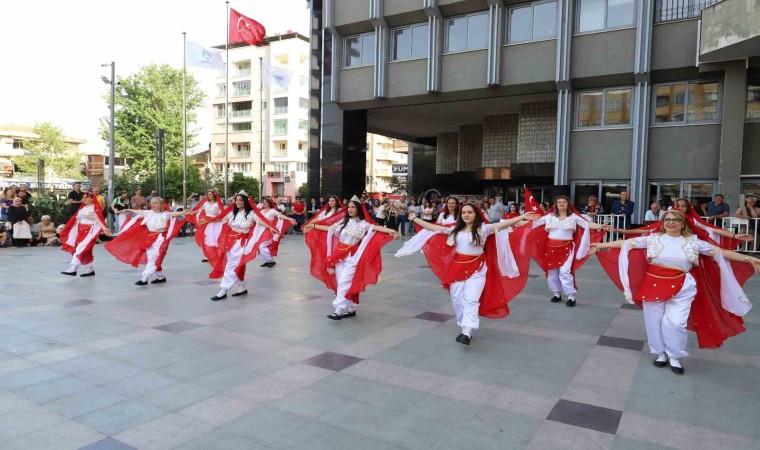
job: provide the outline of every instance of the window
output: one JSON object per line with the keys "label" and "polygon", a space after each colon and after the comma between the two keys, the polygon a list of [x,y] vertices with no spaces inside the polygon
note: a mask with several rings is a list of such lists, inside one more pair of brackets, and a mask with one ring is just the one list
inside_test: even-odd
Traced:
{"label": "window", "polygon": [[274,165],[274,171],[277,172],[287,172],[288,170],[288,162],[275,162]]}
{"label": "window", "polygon": [[654,124],[680,123],[695,123],[714,122],[718,121],[719,83],[712,81],[696,81],[655,86],[655,102]]}
{"label": "window", "polygon": [[579,0],[579,8],[577,32],[585,32],[625,27],[634,25],[635,0]]}
{"label": "window", "polygon": [[222,105],[215,105],[216,113],[216,117],[219,118],[224,118],[225,116],[225,109],[226,105],[224,104],[220,104]]}
{"label": "window", "polygon": [[262,110],[266,110],[267,109],[267,105],[268,105],[267,101],[263,101],[262,100],[261,105]]}
{"label": "window", "polygon": [[252,102],[248,101],[246,102],[239,102],[231,104],[231,117],[251,117]]}
{"label": "window", "polygon": [[345,56],[344,67],[354,67],[366,65],[371,65],[375,63],[375,33],[368,33],[362,35],[354,36],[345,38],[345,45],[344,52]]}
{"label": "window", "polygon": [[251,91],[251,84],[250,80],[243,81],[233,82],[233,96],[246,96],[250,95]]}
{"label": "window", "polygon": [[222,97],[226,96],[226,84],[219,84],[217,85],[218,89],[218,93],[217,96]]}
{"label": "window", "polygon": [[299,107],[302,109],[309,109],[309,100],[305,98],[299,98]]}
{"label": "window", "polygon": [[274,113],[277,114],[286,114],[288,111],[288,100],[287,96],[282,98],[275,98],[274,101]]}
{"label": "window", "polygon": [[287,149],[287,144],[285,143],[279,143],[278,145],[278,149],[282,151],[286,151]]}
{"label": "window", "polygon": [[509,14],[509,19],[508,42],[513,43],[552,38],[556,37],[556,1],[551,1],[547,2],[537,3],[510,9]]}
{"label": "window", "polygon": [[396,61],[427,57],[428,50],[428,24],[425,23],[396,29],[392,30],[392,60]]}
{"label": "window", "polygon": [[219,158],[223,158],[225,155],[225,144],[221,143],[222,144],[216,144],[214,151],[214,155],[212,156]]}
{"label": "window", "polygon": [[249,157],[250,155],[250,144],[233,144],[234,148],[235,148],[236,152],[235,154],[230,156],[237,157]]}
{"label": "window", "polygon": [[245,61],[236,64],[237,68],[237,75],[240,76],[250,75],[251,73],[251,62],[249,61]]}
{"label": "window", "polygon": [[252,123],[250,122],[245,122],[243,123],[233,123],[232,126],[232,132],[251,131],[252,129]]}
{"label": "window", "polygon": [[747,92],[746,118],[751,119],[760,119],[760,84],[756,85],[749,85]]}
{"label": "window", "polygon": [[287,119],[279,119],[273,121],[274,123],[274,135],[286,135],[288,132],[288,123]]}
{"label": "window", "polygon": [[299,142],[298,144],[298,148],[299,150],[303,150],[304,146],[304,143],[303,142]]}
{"label": "window", "polygon": [[306,172],[308,167],[307,168],[307,163],[303,162],[297,162],[296,165],[296,171],[301,172]]}
{"label": "window", "polygon": [[299,129],[303,131],[308,132],[309,130],[309,125],[307,120],[299,120]]}
{"label": "window", "polygon": [[448,19],[446,23],[446,52],[454,52],[470,50],[483,49],[487,48],[488,34],[488,14],[484,12]]}
{"label": "window", "polygon": [[600,91],[581,92],[579,96],[577,112],[577,128],[591,127],[626,126],[631,124],[631,108],[632,88],[614,88]]}

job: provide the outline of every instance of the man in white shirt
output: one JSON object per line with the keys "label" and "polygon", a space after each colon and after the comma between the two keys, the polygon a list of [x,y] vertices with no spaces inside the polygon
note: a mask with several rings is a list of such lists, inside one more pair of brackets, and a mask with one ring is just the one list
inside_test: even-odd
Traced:
{"label": "man in white shirt", "polygon": [[652,222],[660,220],[665,213],[662,209],[661,211],[659,203],[654,202],[650,205],[650,209],[646,212],[644,220]]}
{"label": "man in white shirt", "polygon": [[500,202],[496,203],[494,198],[490,197],[488,200],[489,205],[488,210],[488,218],[491,223],[498,223],[504,214],[503,204]]}

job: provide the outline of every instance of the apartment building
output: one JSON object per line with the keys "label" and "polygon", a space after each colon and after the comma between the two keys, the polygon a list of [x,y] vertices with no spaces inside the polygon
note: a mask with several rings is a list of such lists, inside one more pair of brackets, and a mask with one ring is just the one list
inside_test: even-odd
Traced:
{"label": "apartment building", "polygon": [[408,141],[414,192],[429,188],[504,196],[519,201],[522,184],[531,184],[538,196],[556,191],[568,193],[581,205],[593,192],[608,206],[623,188],[630,191],[639,208],[634,219],[641,220],[650,200],[667,200],[682,194],[699,204],[720,191],[734,209],[744,193],[760,192],[760,8],[756,0],[325,0],[312,0],[313,39],[324,39],[313,46],[322,70],[322,189],[350,193],[360,184],[355,167],[362,162],[348,149],[356,146],[364,130]]}
{"label": "apartment building", "polygon": [[[263,192],[267,195],[294,196],[301,185],[306,182],[309,102],[308,95],[308,75],[310,51],[307,38],[297,33],[289,33],[268,36],[264,46],[234,45],[230,47],[229,86],[227,84],[224,72],[220,72],[213,100],[213,127],[211,139],[211,167],[214,172],[223,175],[225,160],[229,160],[229,177],[236,173],[262,180]],[[261,61],[275,67],[291,71],[290,85],[286,88],[276,84],[267,85],[266,78],[262,86]],[[229,146],[226,145],[225,120],[229,112]],[[229,105],[225,103],[229,87]]]}
{"label": "apartment building", "polygon": [[[401,170],[407,163],[408,144],[404,141],[374,134],[368,134],[366,152],[367,159],[366,176],[366,183],[365,190],[368,192],[393,192],[392,182],[393,176],[400,176],[406,178],[406,172]],[[401,172],[404,175],[396,175]]]}

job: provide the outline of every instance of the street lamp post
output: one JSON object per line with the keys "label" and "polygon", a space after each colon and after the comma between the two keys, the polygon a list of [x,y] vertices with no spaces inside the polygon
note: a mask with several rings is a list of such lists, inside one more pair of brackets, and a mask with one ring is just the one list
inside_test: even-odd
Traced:
{"label": "street lamp post", "polygon": [[[103,81],[111,86],[110,99],[110,112],[109,135],[109,166],[108,195],[109,202],[113,202],[114,198],[114,180],[115,172],[114,168],[115,150],[115,83],[115,62],[112,61],[110,64],[102,64],[103,68],[110,65],[111,69],[111,76],[110,80],[102,76]],[[113,215],[107,213],[108,228],[113,229]]]}

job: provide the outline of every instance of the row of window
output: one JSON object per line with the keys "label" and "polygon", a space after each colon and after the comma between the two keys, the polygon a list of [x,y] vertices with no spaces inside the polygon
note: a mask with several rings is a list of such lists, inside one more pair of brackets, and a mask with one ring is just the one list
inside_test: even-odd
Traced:
{"label": "row of window", "polygon": [[[555,38],[557,23],[557,0],[549,0],[524,4],[508,10],[506,43],[516,43]],[[579,0],[576,27],[577,32],[589,32],[634,26],[636,0]],[[449,53],[488,48],[488,12],[479,12],[456,17],[448,18],[445,23],[445,52]],[[427,22],[393,29],[391,35],[392,44],[391,57],[393,61],[405,60],[426,57],[428,52],[429,28]],[[360,35],[346,37],[344,41],[345,68],[375,64],[375,36],[373,32]]]}
{"label": "row of window", "polygon": [[289,172],[291,167],[293,167],[295,171],[300,172],[306,172],[308,168],[308,164],[305,162],[274,162],[273,165],[273,172]]}

